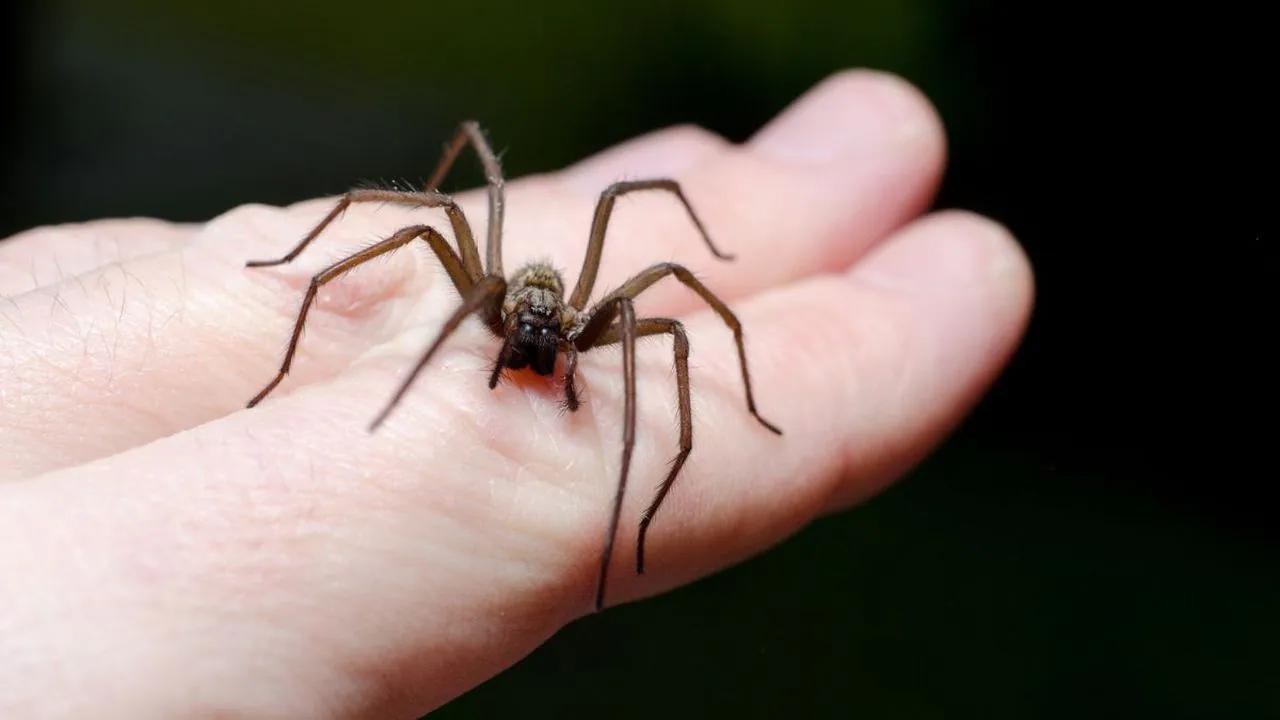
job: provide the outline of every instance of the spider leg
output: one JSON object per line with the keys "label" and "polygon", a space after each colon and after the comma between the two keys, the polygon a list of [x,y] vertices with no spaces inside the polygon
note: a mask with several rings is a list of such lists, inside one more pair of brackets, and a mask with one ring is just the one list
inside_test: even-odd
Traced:
{"label": "spider leg", "polygon": [[599,199],[594,213],[586,255],[574,290],[568,303],[579,311],[584,308],[594,286],[602,255],[603,242],[609,220],[617,198],[630,192],[646,190],[662,190],[672,193],[683,206],[710,250],[718,258],[729,261],[734,257],[717,249],[699,218],[687,200],[679,184],[672,179],[649,179],[645,180],[617,182],[605,189]]}
{"label": "spider leg", "polygon": [[566,355],[566,362],[564,375],[565,407],[570,411],[576,411],[580,405],[575,380],[579,351],[570,344],[564,351]]}
{"label": "spider leg", "polygon": [[[637,337],[668,333],[672,335],[674,350],[679,418],[679,452],[672,461],[669,471],[651,503],[640,518],[636,555],[637,574],[644,574],[645,541],[648,528],[692,450],[692,417],[688,363],[689,353],[689,343],[683,324],[678,320],[663,318],[638,319],[635,333]],[[618,342],[621,337],[619,325],[615,324],[599,339],[594,348]]]}
{"label": "spider leg", "polygon": [[603,609],[608,570],[619,521],[634,445],[636,409],[635,374],[635,349],[636,323],[631,299],[622,298],[618,303],[620,336],[623,353],[624,391],[624,413],[623,446],[620,474],[600,564],[600,570],[595,605],[597,611]]}
{"label": "spider leg", "polygon": [[294,259],[329,225],[353,203],[368,202],[394,203],[419,207],[443,207],[448,217],[458,244],[462,265],[473,283],[479,281],[483,274],[476,246],[471,229],[461,209],[449,195],[433,191],[417,192],[375,189],[352,189],[342,196],[328,214],[291,250],[280,258],[272,260],[251,260],[246,263],[246,267],[264,267],[286,264]]}
{"label": "spider leg", "polygon": [[473,285],[458,256],[438,232],[429,226],[417,225],[401,229],[388,238],[335,263],[313,276],[296,320],[283,362],[275,378],[248,403],[248,407],[254,407],[271,392],[288,373],[299,343],[304,325],[319,288],[348,271],[375,258],[396,250],[421,236],[436,254],[456,288],[464,295]]}
{"label": "spider leg", "polygon": [[460,124],[453,137],[445,146],[444,153],[426,185],[428,191],[438,190],[458,156],[468,143],[472,145],[482,165],[488,186],[488,222],[486,244],[486,262],[487,274],[503,276],[501,241],[505,199],[504,194],[504,178],[500,162],[476,121],[467,121]]}
{"label": "spider leg", "polygon": [[440,333],[420,359],[406,379],[402,383],[392,398],[369,426],[369,431],[373,432],[382,424],[407,392],[418,375],[443,343],[471,313],[486,309],[496,313],[506,290],[506,281],[501,277],[490,275],[484,277],[464,294],[463,301],[445,323]]}
{"label": "spider leg", "polygon": [[589,318],[573,342],[580,351],[596,346],[618,312],[617,305],[624,299],[633,299],[662,278],[671,275],[698,294],[721,318],[733,333],[738,354],[748,410],[762,426],[779,435],[783,434],[779,428],[762,417],[756,408],[745,351],[743,329],[739,320],[729,307],[692,274],[686,267],[672,263],[660,263],[641,272],[606,296],[587,312]]}
{"label": "spider leg", "polygon": [[509,318],[505,328],[503,344],[492,369],[488,385],[491,390],[497,387],[503,371],[506,367],[514,351],[514,344],[512,340],[515,330],[515,326],[519,319],[517,315],[513,313]]}

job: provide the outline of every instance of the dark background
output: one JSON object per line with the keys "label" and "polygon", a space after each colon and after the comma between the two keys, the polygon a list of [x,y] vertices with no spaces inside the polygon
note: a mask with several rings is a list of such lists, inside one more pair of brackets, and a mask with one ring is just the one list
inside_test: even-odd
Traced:
{"label": "dark background", "polygon": [[1276,190],[1275,46],[1262,21],[1221,2],[1179,17],[1166,7],[1074,4],[1036,12],[1019,3],[872,0],[840,3],[723,0],[609,6],[493,0],[465,9],[455,2],[182,3],[126,0],[9,5],[0,16],[10,110],[0,116],[0,236],[39,224],[136,214],[197,221],[244,202],[282,203],[341,191],[358,178],[422,177],[458,118],[480,117],[505,153],[509,176],[553,169],[622,139],[669,123],[694,122],[741,140],[798,94],[837,68],[866,65],[898,72],[925,89],[947,122],[951,158],[937,207],[970,207],[1007,223],[1026,246],[1037,271],[1038,304],[1025,346],[981,408],[943,448],[899,485],[855,512],[821,521],[761,558],[679,591],[577,622],[514,668],[441,710],[438,716],[613,717],[1280,717],[1280,536],[1270,495],[1275,403],[1271,385]]}

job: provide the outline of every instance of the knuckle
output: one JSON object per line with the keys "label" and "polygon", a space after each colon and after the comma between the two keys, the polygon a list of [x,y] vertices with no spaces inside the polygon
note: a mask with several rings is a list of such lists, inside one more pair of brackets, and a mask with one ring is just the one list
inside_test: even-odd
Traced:
{"label": "knuckle", "polygon": [[686,150],[709,152],[720,150],[729,146],[730,142],[718,134],[698,125],[690,123],[682,123],[663,129],[660,133],[663,140]]}

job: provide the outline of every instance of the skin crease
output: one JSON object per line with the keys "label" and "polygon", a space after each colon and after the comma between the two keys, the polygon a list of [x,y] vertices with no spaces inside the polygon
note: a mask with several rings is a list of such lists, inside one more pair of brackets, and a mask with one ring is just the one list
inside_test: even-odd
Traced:
{"label": "skin crease", "polygon": [[[0,244],[0,349],[0,446],[0,585],[11,590],[0,603],[0,717],[416,717],[496,674],[591,608],[597,560],[622,450],[620,354],[607,350],[581,356],[582,410],[562,414],[559,381],[523,371],[492,392],[484,384],[497,345],[477,322],[467,321],[376,435],[363,431],[458,300],[425,247],[401,251],[323,289],[290,377],[257,409],[242,406],[273,374],[309,276],[344,251],[418,221],[448,227],[433,211],[356,207],[291,266],[247,271],[242,263],[286,249],[327,210],[330,198],[282,209],[245,206],[197,227],[131,220],[32,230]],[[896,77],[856,70],[824,80],[741,147],[689,126],[667,129],[625,143],[559,173],[511,182],[505,230],[507,268],[543,258],[575,279],[596,195],[618,177],[675,176],[732,263],[711,259],[675,203],[654,193],[621,202],[607,240],[596,297],[654,261],[688,263],[742,318],[760,411],[787,433],[775,438],[747,415],[730,333],[691,293],[668,279],[640,297],[637,314],[682,318],[690,338],[695,449],[650,532],[646,576],[633,574],[635,523],[677,445],[670,339],[656,337],[638,346],[638,442],[606,601],[615,604],[653,595],[760,552],[821,514],[854,506],[910,468],[962,418],[1005,364],[1025,328],[1033,293],[1029,264],[1007,231],[989,220],[954,210],[921,217],[942,172],[944,145],[940,122],[922,96]],[[484,227],[484,196],[460,195],[474,228]]]}

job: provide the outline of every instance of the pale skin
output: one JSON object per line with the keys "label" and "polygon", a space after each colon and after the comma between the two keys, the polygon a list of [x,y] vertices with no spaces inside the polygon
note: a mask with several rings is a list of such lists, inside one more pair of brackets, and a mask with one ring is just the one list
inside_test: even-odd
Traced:
{"label": "pale skin", "polygon": [[[243,406],[274,373],[310,274],[345,251],[417,222],[449,231],[441,211],[355,207],[291,266],[245,270],[244,261],[286,251],[333,203],[323,198],[286,208],[241,207],[199,226],[127,219],[39,229],[0,242],[0,391],[0,655],[0,717],[412,717],[438,706],[513,664],[565,624],[591,611],[599,550],[618,470],[622,414],[620,354],[603,350],[580,356],[581,410],[562,414],[559,383],[521,372],[492,392],[485,381],[497,345],[476,319],[464,325],[377,434],[365,429],[458,300],[428,250],[413,246],[323,288],[289,378],[257,409]],[[711,259],[678,206],[661,197],[630,197],[620,204],[607,242],[596,297],[642,267],[672,258],[692,267],[742,318],[760,410],[786,432],[781,438],[764,430],[744,409],[732,338],[722,323],[677,282],[661,282],[636,303],[638,315],[680,318],[689,332],[694,419],[694,451],[649,534],[646,575],[634,574],[631,553],[638,516],[676,449],[675,392],[670,339],[648,339],[638,348],[638,437],[608,593],[610,606],[660,593],[768,548],[819,515],[851,508],[900,476],[942,439],[996,377],[1022,335],[1034,293],[1029,265],[1009,233],[991,220],[955,210],[923,216],[945,161],[942,128],[925,99],[898,78],[852,71],[825,80],[741,146],[688,126],[657,131],[553,174],[511,181],[505,224],[507,267],[547,257],[573,281],[599,190],[618,178],[676,177],[732,263]],[[458,196],[480,236],[486,215],[483,191]]]}

